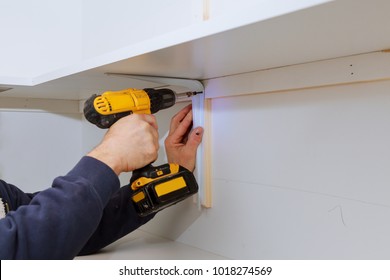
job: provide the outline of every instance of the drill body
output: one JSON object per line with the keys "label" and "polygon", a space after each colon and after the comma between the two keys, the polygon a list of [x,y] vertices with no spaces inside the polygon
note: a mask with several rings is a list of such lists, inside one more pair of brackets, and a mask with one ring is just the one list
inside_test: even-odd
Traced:
{"label": "drill body", "polygon": [[[194,194],[198,191],[198,186],[195,178],[192,172],[177,164],[171,163],[158,166],[154,166],[150,164],[140,169],[133,171],[129,186],[133,192],[131,201],[134,205],[136,210],[140,216],[145,216],[157,212],[186,198]],[[99,95],[93,95],[84,103],[84,115],[88,121],[100,128],[108,128],[121,118],[130,114],[136,113],[143,114],[153,114],[162,109],[168,108],[174,105],[176,101],[176,97],[175,92],[169,89],[154,89],[148,88],[143,90],[135,89],[128,89],[120,91],[109,91]]]}
{"label": "drill body", "polygon": [[100,95],[93,95],[84,103],[84,114],[87,120],[101,128],[108,128],[119,119],[130,114],[136,113],[141,114],[153,114],[159,111],[159,110],[168,108],[174,105],[176,101],[176,97],[175,92],[169,89],[157,89],[147,88],[142,90],[130,88],[125,90],[117,91],[107,91]]}

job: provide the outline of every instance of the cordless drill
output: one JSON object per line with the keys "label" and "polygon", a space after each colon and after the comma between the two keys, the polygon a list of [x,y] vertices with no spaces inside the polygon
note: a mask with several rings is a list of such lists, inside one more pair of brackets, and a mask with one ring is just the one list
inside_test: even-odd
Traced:
{"label": "cordless drill", "polygon": [[[158,166],[154,166],[150,164],[138,170],[134,170],[130,182],[130,186],[133,191],[132,200],[139,215],[144,216],[157,212],[186,198],[194,194],[198,191],[198,185],[192,172],[177,164],[173,163],[168,163]],[[168,108],[174,105],[176,101],[176,94],[173,90],[165,88],[161,89],[145,88],[147,89],[129,89],[118,91],[109,91],[99,95],[94,94],[84,103],[84,115],[87,120],[100,128],[108,128],[121,118],[128,115],[136,113],[141,114],[153,114],[162,109]],[[190,96],[197,93],[188,91],[185,95]]]}

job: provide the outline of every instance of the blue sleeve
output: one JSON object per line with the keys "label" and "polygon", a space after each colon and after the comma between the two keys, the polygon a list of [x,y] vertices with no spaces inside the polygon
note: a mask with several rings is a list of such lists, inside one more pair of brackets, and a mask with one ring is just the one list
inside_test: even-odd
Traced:
{"label": "blue sleeve", "polygon": [[84,255],[94,253],[138,228],[153,218],[155,214],[148,215],[147,217],[140,217],[136,211],[133,203],[131,203],[131,196],[133,192],[129,186],[125,186],[113,195],[104,210],[102,218],[97,229],[85,245],[79,255]]}
{"label": "blue sleeve", "polygon": [[[83,157],[78,163],[66,176],[58,177],[53,181],[52,187],[34,195],[24,194],[14,189],[9,193],[2,191],[3,199],[8,200],[10,205],[11,209],[4,218],[0,219],[0,259],[72,259],[79,253],[98,227],[102,217],[104,209],[110,198],[119,188],[119,180],[115,173],[105,164],[90,157]],[[5,182],[1,182],[0,187],[7,188]],[[13,210],[17,203],[25,204]]]}

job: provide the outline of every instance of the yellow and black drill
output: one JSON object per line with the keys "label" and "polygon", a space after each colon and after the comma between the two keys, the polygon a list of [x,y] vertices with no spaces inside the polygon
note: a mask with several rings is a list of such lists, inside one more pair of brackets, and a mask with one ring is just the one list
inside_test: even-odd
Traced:
{"label": "yellow and black drill", "polygon": [[[177,164],[173,163],[168,163],[158,166],[154,166],[150,164],[138,170],[134,170],[130,182],[130,186],[133,191],[132,200],[139,215],[144,216],[157,212],[186,198],[198,192],[198,185],[192,172]],[[143,89],[129,89],[118,91],[109,91],[99,95],[93,95],[84,103],[84,116],[90,122],[101,128],[108,128],[112,125],[119,119],[130,114],[136,113],[143,114],[153,114],[162,109],[168,108],[172,106],[176,103],[176,92],[168,88],[158,89],[149,88]],[[187,92],[183,95],[190,96],[198,92]]]}

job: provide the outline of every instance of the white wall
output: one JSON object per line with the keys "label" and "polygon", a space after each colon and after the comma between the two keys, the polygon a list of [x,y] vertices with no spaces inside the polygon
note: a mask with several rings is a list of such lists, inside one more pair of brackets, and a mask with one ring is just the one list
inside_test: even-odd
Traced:
{"label": "white wall", "polygon": [[27,192],[34,192],[51,186],[53,179],[58,176],[66,174],[77,162],[80,158],[81,152],[81,135],[80,114],[73,113],[65,114],[59,114],[44,112],[23,111],[17,110],[0,111],[0,178],[17,186]]}
{"label": "white wall", "polygon": [[[162,216],[166,221],[155,220],[145,228],[201,249],[235,259],[388,259],[390,255],[390,171],[390,129],[390,81],[332,87],[291,92],[212,99],[212,119],[213,207],[198,214],[188,210],[181,213],[187,223]],[[171,230],[158,228],[165,225]]]}

